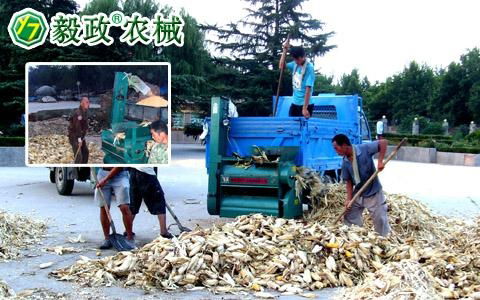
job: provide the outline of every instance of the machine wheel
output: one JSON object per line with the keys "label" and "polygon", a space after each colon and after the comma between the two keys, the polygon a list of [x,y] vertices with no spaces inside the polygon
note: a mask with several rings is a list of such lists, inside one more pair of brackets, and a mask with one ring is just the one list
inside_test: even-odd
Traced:
{"label": "machine wheel", "polygon": [[59,167],[60,168],[55,168],[55,180],[57,191],[60,195],[71,195],[74,185],[74,180],[68,179],[67,178],[67,168],[63,168]]}
{"label": "machine wheel", "polygon": [[52,169],[54,170],[50,170],[49,178],[51,183],[55,183],[55,169],[57,168]]}

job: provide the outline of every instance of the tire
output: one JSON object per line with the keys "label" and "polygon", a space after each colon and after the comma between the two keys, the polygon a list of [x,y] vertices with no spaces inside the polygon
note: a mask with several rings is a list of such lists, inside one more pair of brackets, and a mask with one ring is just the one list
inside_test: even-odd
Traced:
{"label": "tire", "polygon": [[55,168],[55,180],[57,191],[60,195],[71,195],[73,190],[74,184],[74,180],[68,179],[67,178],[67,168]]}
{"label": "tire", "polygon": [[49,178],[51,183],[55,183],[55,169],[57,168],[52,169],[54,170],[50,170]]}

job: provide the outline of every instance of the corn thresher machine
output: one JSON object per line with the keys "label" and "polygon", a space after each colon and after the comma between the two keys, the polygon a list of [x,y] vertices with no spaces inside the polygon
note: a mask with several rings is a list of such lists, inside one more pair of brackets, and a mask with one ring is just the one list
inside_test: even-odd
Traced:
{"label": "corn thresher machine", "polygon": [[[312,97],[311,102],[315,106],[313,116],[308,119],[301,117],[288,117],[288,111],[292,101],[291,97],[280,97],[278,108],[274,117],[229,117],[229,99],[218,97],[212,98],[211,117],[205,121],[209,132],[206,138],[206,162],[208,173],[208,190],[207,207],[210,214],[225,217],[234,217],[247,214],[258,213],[287,218],[298,218],[303,216],[303,204],[296,191],[295,176],[299,166],[310,168],[318,172],[322,175],[328,172],[338,173],[343,159],[335,153],[331,143],[333,136],[339,133],[347,134],[353,143],[361,143],[363,139],[369,139],[370,134],[365,116],[361,108],[361,98],[356,95],[340,96],[329,94]],[[267,159],[252,160],[247,164],[243,163],[249,158],[262,156]]]}
{"label": "corn thresher machine", "polygon": [[101,134],[102,142],[102,150],[105,152],[104,163],[111,164],[146,164],[148,159],[146,152],[147,144],[152,138],[148,124],[156,120],[161,119],[167,122],[168,114],[167,109],[158,105],[147,106],[138,104],[128,99],[128,93],[129,87],[133,87],[137,91],[145,95],[151,95],[151,90],[139,77],[122,72],[116,72],[115,75],[110,119],[111,127],[107,130],[103,130]]}

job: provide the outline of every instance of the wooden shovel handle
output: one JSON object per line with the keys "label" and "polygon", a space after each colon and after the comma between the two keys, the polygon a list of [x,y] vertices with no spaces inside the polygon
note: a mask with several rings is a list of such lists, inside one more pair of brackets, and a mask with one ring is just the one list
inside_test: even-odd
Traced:
{"label": "wooden shovel handle", "polygon": [[[116,231],[115,226],[112,220],[112,219],[108,205],[106,202],[102,189],[100,188],[95,187],[101,198],[104,205],[103,206],[105,209],[107,216],[109,222],[113,232],[115,235]],[[91,171],[95,180],[95,186],[98,182],[98,179],[95,168],[91,168]]]}
{"label": "wooden shovel handle", "polygon": [[[273,114],[273,116],[275,116],[277,111],[279,96],[281,88],[282,78],[283,78],[284,66],[280,69],[280,71],[279,80],[277,88],[276,99]],[[282,56],[281,56],[285,64],[285,58],[287,50],[284,46],[282,53]],[[286,44],[287,43],[288,43],[290,39],[290,32],[287,36]]]}

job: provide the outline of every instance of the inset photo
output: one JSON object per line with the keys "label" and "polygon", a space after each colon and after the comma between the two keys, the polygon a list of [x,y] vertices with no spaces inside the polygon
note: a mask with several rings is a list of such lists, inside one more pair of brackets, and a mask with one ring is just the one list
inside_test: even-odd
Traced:
{"label": "inset photo", "polygon": [[102,63],[89,63],[27,63],[26,68],[26,146],[25,157],[27,166],[97,166],[112,165],[119,166],[168,164],[171,156],[169,135],[171,108],[170,99],[170,63]]}

